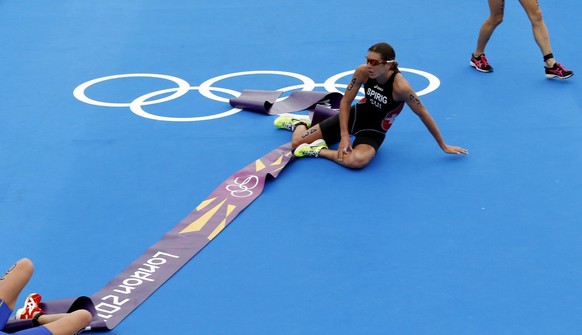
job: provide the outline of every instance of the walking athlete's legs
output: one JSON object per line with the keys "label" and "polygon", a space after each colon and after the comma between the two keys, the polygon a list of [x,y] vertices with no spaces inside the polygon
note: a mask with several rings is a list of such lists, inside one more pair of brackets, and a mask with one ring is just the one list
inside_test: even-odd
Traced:
{"label": "walking athlete's legs", "polygon": [[473,54],[476,57],[481,56],[480,55],[485,53],[485,49],[488,42],[494,31],[498,25],[502,23],[504,15],[505,0],[488,0],[490,12],[490,15],[481,26],[477,43],[477,46]]}
{"label": "walking athlete's legs", "polygon": [[[522,6],[526,12],[531,23],[534,36],[534,38],[541,51],[543,56],[548,55],[552,53],[551,48],[549,34],[543,18],[541,10],[539,6],[539,0],[519,0]],[[553,57],[548,57],[550,58],[545,59],[546,67],[551,68],[556,62]]]}

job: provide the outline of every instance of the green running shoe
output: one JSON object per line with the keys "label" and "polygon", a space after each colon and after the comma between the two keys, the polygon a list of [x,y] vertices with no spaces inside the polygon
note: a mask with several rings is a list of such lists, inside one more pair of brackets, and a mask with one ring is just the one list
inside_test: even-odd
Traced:
{"label": "green running shoe", "polygon": [[311,121],[308,115],[300,115],[285,113],[287,114],[282,114],[274,121],[274,125],[279,128],[294,131],[296,126],[300,124],[304,124],[308,129],[311,125]]}
{"label": "green running shoe", "polygon": [[299,157],[318,157],[321,150],[325,148],[326,149],[329,147],[323,139],[319,139],[310,144],[305,143],[298,146],[294,151],[294,156]]}

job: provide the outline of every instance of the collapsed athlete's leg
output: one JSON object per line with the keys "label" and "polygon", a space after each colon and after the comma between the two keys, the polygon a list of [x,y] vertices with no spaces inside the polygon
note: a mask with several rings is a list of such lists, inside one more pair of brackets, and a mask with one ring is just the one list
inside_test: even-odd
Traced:
{"label": "collapsed athlete's leg", "polygon": [[22,290],[26,285],[32,276],[34,269],[33,263],[29,259],[23,258],[16,262],[0,279],[0,300],[4,301],[13,312],[19,295]]}
{"label": "collapsed athlete's leg", "polygon": [[495,29],[498,25],[502,23],[504,15],[504,10],[505,0],[489,0],[488,3],[489,3],[490,15],[481,26],[477,43],[477,46],[473,54],[476,58],[480,55],[485,53],[485,49],[487,44]]}
{"label": "collapsed athlete's leg", "polygon": [[[70,335],[77,334],[79,330],[83,330],[89,325],[93,318],[91,313],[86,310],[77,310],[70,313],[49,314],[45,314],[43,310],[39,307],[40,301],[40,296],[35,297],[31,295],[27,299],[24,307],[17,312],[16,319],[25,319],[32,320],[33,327],[13,333],[16,335]],[[5,334],[1,332],[0,334]]]}
{"label": "collapsed athlete's leg", "polygon": [[[24,258],[17,261],[0,279],[0,298],[13,312],[19,295],[32,276],[34,271],[34,265],[29,259]],[[80,310],[67,314],[41,315],[38,319],[39,324],[44,326],[54,335],[71,335],[75,333],[79,330],[86,327],[91,322],[92,318],[91,313],[85,310]],[[32,328],[21,332],[31,332]]]}
{"label": "collapsed athlete's leg", "polygon": [[85,310],[77,310],[70,313],[64,314],[43,315],[38,318],[38,322],[49,330],[54,335],[71,335],[88,326],[92,319],[91,313]]}
{"label": "collapsed athlete's leg", "polygon": [[[526,12],[531,23],[534,36],[534,38],[541,51],[543,56],[548,55],[552,53],[551,48],[549,34],[542,15],[538,0],[519,0],[522,6]],[[550,68],[556,63],[555,58],[551,57],[546,59],[545,60],[547,68],[548,66]]]}

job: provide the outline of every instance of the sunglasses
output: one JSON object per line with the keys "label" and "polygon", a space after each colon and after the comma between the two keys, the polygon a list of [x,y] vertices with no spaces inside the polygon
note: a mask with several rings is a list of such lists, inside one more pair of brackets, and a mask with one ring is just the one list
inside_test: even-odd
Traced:
{"label": "sunglasses", "polygon": [[372,66],[375,66],[381,64],[386,64],[394,62],[394,60],[388,61],[374,59],[370,59],[366,57],[365,60],[366,60],[366,64],[368,64]]}

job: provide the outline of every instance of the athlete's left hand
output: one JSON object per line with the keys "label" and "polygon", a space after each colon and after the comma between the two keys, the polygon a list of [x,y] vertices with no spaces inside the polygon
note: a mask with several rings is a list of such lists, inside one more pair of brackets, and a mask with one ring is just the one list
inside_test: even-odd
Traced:
{"label": "athlete's left hand", "polygon": [[443,149],[444,152],[450,154],[455,154],[460,155],[458,154],[463,154],[467,155],[468,154],[468,150],[465,149],[457,146],[446,145],[446,143]]}

